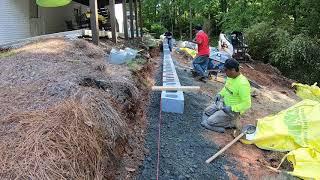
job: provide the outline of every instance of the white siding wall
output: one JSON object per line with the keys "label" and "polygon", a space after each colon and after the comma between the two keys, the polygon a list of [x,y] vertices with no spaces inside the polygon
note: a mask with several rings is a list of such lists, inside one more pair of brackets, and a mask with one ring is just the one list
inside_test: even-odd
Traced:
{"label": "white siding wall", "polygon": [[0,19],[0,44],[7,42],[13,41],[19,39],[30,37],[29,11],[29,0],[0,0],[0,10],[1,14]]}
{"label": "white siding wall", "polygon": [[124,29],[123,20],[124,22],[123,15],[123,9],[122,4],[116,4],[115,7],[115,14],[119,28],[119,32],[122,33],[124,33]]}
{"label": "white siding wall", "polygon": [[75,8],[77,9],[81,6],[84,13],[88,7],[72,1],[69,5],[63,7],[53,8],[45,8],[39,7],[39,18],[30,19],[30,2],[36,0],[0,0],[0,10],[1,14],[0,19],[0,45],[5,43],[38,35],[54,33],[59,32],[66,31],[67,29],[65,21],[68,20],[73,20],[75,25],[75,21],[73,13]]}

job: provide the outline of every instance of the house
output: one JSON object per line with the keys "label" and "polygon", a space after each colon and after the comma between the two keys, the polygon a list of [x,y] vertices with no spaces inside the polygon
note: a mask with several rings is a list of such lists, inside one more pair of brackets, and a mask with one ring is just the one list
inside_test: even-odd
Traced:
{"label": "house", "polygon": [[[0,44],[4,44],[21,39],[47,34],[67,31],[72,29],[72,25],[77,25],[76,16],[74,15],[84,13],[89,10],[89,1],[81,0],[74,0],[69,4],[65,6],[53,8],[48,8],[40,7],[36,4],[36,0],[0,0],[0,11],[3,14],[0,18]],[[115,7],[116,17],[120,33],[124,32],[123,27],[123,17],[122,4],[116,4]],[[107,6],[106,1],[99,1],[105,3],[98,6],[103,8]],[[82,27],[74,27],[77,29]]]}
{"label": "house", "polygon": [[72,2],[68,5],[62,7],[54,8],[44,8],[37,6],[36,1],[34,0],[0,0],[0,11],[3,15],[0,18],[0,44],[1,44],[16,40],[45,34],[49,34],[68,30],[67,27],[66,21],[71,21],[75,22],[74,13],[81,9],[85,10],[89,7],[76,2]]}

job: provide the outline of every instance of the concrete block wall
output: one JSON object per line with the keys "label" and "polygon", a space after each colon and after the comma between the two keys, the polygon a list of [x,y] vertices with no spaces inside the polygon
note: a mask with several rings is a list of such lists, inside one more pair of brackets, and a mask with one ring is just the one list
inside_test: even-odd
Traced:
{"label": "concrete block wall", "polygon": [[[178,113],[182,114],[184,110],[184,96],[182,91],[162,91],[161,98],[161,107],[163,112],[167,112]],[[178,78],[176,70],[173,62],[171,56],[168,44],[166,42],[168,41],[164,41],[163,48],[163,86],[180,86],[179,78]]]}

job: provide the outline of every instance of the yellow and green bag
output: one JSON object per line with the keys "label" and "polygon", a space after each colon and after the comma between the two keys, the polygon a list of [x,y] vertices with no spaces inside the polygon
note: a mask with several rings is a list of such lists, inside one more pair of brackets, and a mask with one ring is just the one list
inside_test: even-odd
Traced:
{"label": "yellow and green bag", "polygon": [[313,100],[318,101],[320,102],[320,89],[317,85],[317,83],[311,86],[298,83],[293,83],[292,87],[296,87],[297,90],[296,93],[300,98],[305,99],[309,99]]}
{"label": "yellow and green bag", "polygon": [[303,179],[320,179],[320,153],[317,151],[313,149],[307,148],[299,148],[288,153],[284,158],[287,158],[288,161],[292,163],[294,167],[294,171],[288,173],[292,175],[299,177]]}
{"label": "yellow and green bag", "polygon": [[269,116],[258,120],[257,127],[257,131],[254,139],[252,142],[260,148],[269,150],[282,151],[289,151],[297,149],[302,147],[307,148],[311,148],[316,149],[320,151],[320,102],[309,100],[304,100],[299,103],[275,115]]}
{"label": "yellow and green bag", "polygon": [[197,51],[189,48],[180,48],[181,51],[185,51],[187,53],[193,58],[195,58],[197,55]]}
{"label": "yellow and green bag", "polygon": [[315,85],[311,86],[300,84],[294,84],[297,88],[297,95],[304,100],[289,108],[275,115],[268,116],[258,120],[256,133],[254,139],[251,141],[242,141],[245,143],[253,144],[262,149],[277,151],[291,151],[283,158],[291,162],[295,169],[291,172],[287,172],[293,175],[305,179],[320,179],[320,89]]}

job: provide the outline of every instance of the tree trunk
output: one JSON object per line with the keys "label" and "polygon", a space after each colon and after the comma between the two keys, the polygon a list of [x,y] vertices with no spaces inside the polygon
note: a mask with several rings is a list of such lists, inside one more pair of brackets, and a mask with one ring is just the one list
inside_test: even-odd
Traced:
{"label": "tree trunk", "polygon": [[171,13],[172,11],[171,20],[171,31],[173,34],[174,28],[174,24],[176,15],[175,17],[175,11],[174,0],[172,0],[172,6],[171,4],[172,9]]}
{"label": "tree trunk", "polygon": [[138,23],[139,25],[138,20],[138,9],[137,0],[134,0],[134,11],[135,25],[136,37],[139,37],[139,26]]}
{"label": "tree trunk", "polygon": [[97,0],[90,0],[90,9],[91,13],[90,18],[91,26],[92,36],[92,40],[94,44],[99,45],[99,33],[98,16],[98,9],[97,11],[98,7]]}
{"label": "tree trunk", "polygon": [[142,2],[141,1],[143,0],[138,0],[139,4],[139,16],[140,30],[140,36],[143,37],[143,25],[142,10]]}
{"label": "tree trunk", "polygon": [[130,32],[131,38],[134,38],[134,28],[133,27],[134,25],[133,20],[134,22],[133,9],[133,0],[130,0],[129,3],[130,17]]}
{"label": "tree trunk", "polygon": [[181,25],[182,21],[182,17],[180,16],[182,16],[181,9],[178,9],[178,16],[176,17],[179,17],[179,21],[177,22],[178,24],[179,32],[180,40],[182,40],[182,29]]}
{"label": "tree trunk", "polygon": [[225,13],[228,11],[228,4],[227,0],[220,0],[220,4],[221,10],[224,14]]}
{"label": "tree trunk", "polygon": [[192,39],[192,8],[190,3],[189,8],[189,16],[190,14],[189,20],[189,24],[190,22],[189,27],[189,37],[191,41]]}
{"label": "tree trunk", "polygon": [[112,41],[115,43],[117,43],[117,35],[116,32],[117,34],[116,30],[117,32],[116,24],[115,9],[115,0],[109,0],[109,4],[110,18],[111,27],[112,35]]}
{"label": "tree trunk", "polygon": [[128,24],[127,13],[127,7],[126,0],[122,0],[123,14],[123,22],[124,26],[123,24],[124,30],[124,35],[126,40],[128,40],[128,26],[127,22]]}

